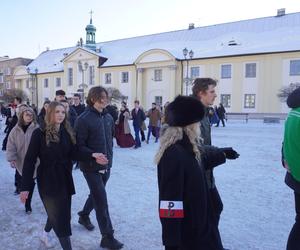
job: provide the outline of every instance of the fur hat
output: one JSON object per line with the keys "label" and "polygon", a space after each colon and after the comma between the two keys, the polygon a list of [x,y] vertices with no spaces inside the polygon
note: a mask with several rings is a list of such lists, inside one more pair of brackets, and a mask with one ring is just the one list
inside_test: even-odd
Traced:
{"label": "fur hat", "polygon": [[205,109],[203,105],[200,101],[193,97],[183,96],[180,95],[176,97],[174,101],[169,104],[166,109],[166,121],[169,126],[182,127],[184,127],[193,123],[199,122],[203,118],[205,113]]}
{"label": "fur hat", "polygon": [[289,108],[299,108],[300,106],[300,87],[298,87],[298,88],[294,90],[294,91],[290,93],[287,99],[287,104]]}
{"label": "fur hat", "polygon": [[65,96],[66,94],[64,90],[57,90],[55,93],[56,96],[62,95],[60,96]]}

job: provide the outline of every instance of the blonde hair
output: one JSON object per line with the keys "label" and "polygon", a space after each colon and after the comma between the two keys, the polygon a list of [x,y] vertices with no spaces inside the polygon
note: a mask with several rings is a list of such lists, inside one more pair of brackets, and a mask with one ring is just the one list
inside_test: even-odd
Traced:
{"label": "blonde hair", "polygon": [[[54,101],[49,104],[49,105],[46,112],[45,120],[45,124],[46,144],[49,145],[51,141],[52,142],[58,143],[60,140],[59,132],[56,126],[55,121],[55,111],[57,106],[59,106],[63,107],[65,111],[66,111],[66,110],[63,104],[59,102]],[[65,128],[67,132],[70,136],[72,143],[75,144],[76,142],[75,136],[70,124],[68,121],[68,116],[67,112],[64,120],[61,125]]]}
{"label": "blonde hair", "polygon": [[201,136],[199,124],[198,122],[186,126],[184,127],[172,127],[167,125],[163,125],[160,140],[160,146],[158,151],[155,157],[155,163],[158,164],[162,157],[166,149],[177,142],[177,141],[182,140],[184,132],[186,134],[189,139],[189,140],[192,145],[193,151],[195,155],[196,160],[199,162],[201,161],[201,153],[199,150],[200,140],[200,134]]}

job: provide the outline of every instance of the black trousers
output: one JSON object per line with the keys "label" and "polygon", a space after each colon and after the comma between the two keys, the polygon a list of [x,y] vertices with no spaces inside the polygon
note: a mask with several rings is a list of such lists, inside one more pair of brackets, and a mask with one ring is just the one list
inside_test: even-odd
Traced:
{"label": "black trousers", "polygon": [[88,197],[84,206],[83,210],[79,212],[79,216],[88,216],[93,209],[95,209],[97,221],[99,226],[100,231],[102,235],[106,234],[113,235],[113,229],[109,213],[106,193],[105,186],[109,178],[110,174],[110,169],[104,174],[97,172],[85,172],[83,173],[89,187],[90,191],[89,197]]}
{"label": "black trousers", "polygon": [[298,250],[300,246],[300,194],[295,192],[294,191],[295,203],[295,210],[296,212],[295,223],[292,228],[288,238],[287,247],[286,249],[289,250]]}
{"label": "black trousers", "polygon": [[45,227],[45,231],[48,232],[53,228],[54,231],[58,238],[70,236],[72,234],[71,231],[71,195],[65,190],[60,190],[62,191],[54,195],[48,195],[40,193],[41,199],[43,203],[48,217],[47,222]]}

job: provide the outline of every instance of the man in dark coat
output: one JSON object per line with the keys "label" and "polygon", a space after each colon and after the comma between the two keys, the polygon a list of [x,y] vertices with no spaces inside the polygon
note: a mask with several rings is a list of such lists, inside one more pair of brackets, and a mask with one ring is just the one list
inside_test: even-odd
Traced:
{"label": "man in dark coat", "polygon": [[73,99],[74,104],[71,106],[76,112],[78,117],[81,113],[83,113],[85,109],[85,105],[83,104],[81,104],[81,98],[79,94],[74,94]]}
{"label": "man in dark coat", "polygon": [[113,119],[109,113],[105,110],[107,104],[108,96],[107,91],[103,88],[98,86],[90,89],[87,98],[87,108],[78,118],[75,125],[76,139],[79,150],[85,152],[94,151],[102,153],[105,164],[101,165],[92,161],[86,162],[80,162],[80,168],[86,180],[90,190],[90,194],[84,206],[83,210],[78,213],[79,217],[79,223],[81,224],[89,230],[93,230],[94,226],[90,223],[89,215],[92,210],[95,209],[97,221],[99,226],[102,237],[100,245],[102,248],[115,249],[121,249],[124,245],[114,238],[114,232],[111,220],[110,218],[105,187],[110,175],[110,168],[112,167],[113,151],[113,144],[114,124]]}
{"label": "man in dark coat", "polygon": [[220,120],[221,120],[223,128],[224,126],[225,128],[225,121],[224,123],[226,111],[223,105],[222,104],[221,102],[217,108],[217,114],[219,118],[219,119],[216,126],[217,127],[219,126]]}
{"label": "man in dark coat", "polygon": [[141,147],[141,141],[139,135],[143,123],[146,118],[146,116],[144,112],[140,107],[139,105],[139,101],[137,99],[134,103],[135,107],[131,112],[132,120],[133,118],[133,125],[135,133],[135,148],[137,148]]}
{"label": "man in dark coat", "polygon": [[[205,114],[200,123],[201,136],[202,136],[204,145],[211,145],[211,128],[208,113],[209,106],[213,105],[214,101],[217,96],[215,90],[217,84],[216,80],[209,78],[196,78],[194,81],[192,90],[193,92],[193,96],[199,100],[205,107]],[[213,212],[215,217],[215,221],[218,227],[221,213],[223,209],[223,204],[215,183],[215,177],[214,179],[213,169],[206,169],[206,178],[208,185],[209,192],[213,206]],[[239,157],[236,151],[231,148],[224,148],[224,153],[227,159],[235,159]]]}

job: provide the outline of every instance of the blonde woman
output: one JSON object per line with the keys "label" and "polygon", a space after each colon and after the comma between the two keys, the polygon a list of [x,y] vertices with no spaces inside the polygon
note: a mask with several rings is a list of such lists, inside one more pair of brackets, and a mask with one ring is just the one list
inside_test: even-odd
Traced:
{"label": "blonde woman", "polygon": [[29,196],[29,192],[37,158],[41,159],[37,171],[37,181],[39,193],[48,217],[45,232],[49,233],[52,227],[59,240],[63,250],[72,250],[70,239],[71,231],[70,219],[71,221],[71,198],[75,191],[72,175],[72,160],[90,160],[97,159],[98,164],[102,164],[101,158],[101,154],[89,152],[79,152],[75,143],[75,137],[66,117],[66,110],[62,103],[55,102],[51,102],[47,110],[45,118],[45,130],[37,129],[33,132],[29,146],[25,157],[23,169],[22,186],[20,196],[21,201],[25,203]]}
{"label": "blonde woman", "polygon": [[155,159],[158,166],[159,208],[159,214],[162,227],[162,232],[163,244],[166,250],[221,250],[223,248],[218,236],[218,229],[214,220],[212,208],[205,176],[205,170],[201,158],[201,153],[199,149],[199,140],[200,136],[199,121],[204,117],[204,106],[197,100],[191,97],[178,96],[167,108],[166,117],[167,126],[163,127],[160,139],[160,147]]}
{"label": "blonde woman", "polygon": [[[22,176],[23,163],[29,144],[33,132],[38,126],[36,121],[36,117],[34,111],[30,108],[26,107],[20,110],[20,114],[17,116],[19,117],[17,125],[12,129],[9,135],[7,144],[6,155],[7,160],[12,168],[15,168],[19,175]],[[35,176],[32,176],[31,180],[31,184],[29,188],[29,194],[25,204],[25,212],[29,215],[32,211],[31,204],[31,200],[35,184],[34,180]],[[17,188],[20,189],[20,181]]]}

